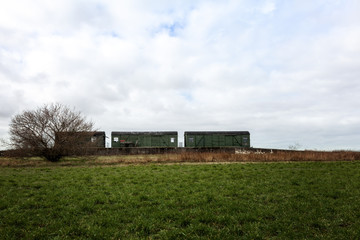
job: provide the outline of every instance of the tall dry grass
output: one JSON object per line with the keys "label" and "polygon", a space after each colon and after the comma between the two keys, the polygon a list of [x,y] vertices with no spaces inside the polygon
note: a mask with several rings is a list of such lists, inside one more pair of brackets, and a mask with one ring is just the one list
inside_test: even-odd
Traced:
{"label": "tall dry grass", "polygon": [[203,163],[226,162],[283,162],[306,161],[353,161],[360,160],[360,152],[348,151],[335,151],[331,152],[319,151],[278,151],[274,152],[247,152],[238,154],[232,153],[215,153],[209,152],[195,153],[191,153],[148,155],[126,155],[104,156],[91,156],[70,158],[66,158],[57,163],[51,163],[40,158],[8,158],[0,157],[0,167],[40,167],[63,166],[95,166],[141,164],[158,163],[162,164],[173,163]]}
{"label": "tall dry grass", "polygon": [[321,151],[278,151],[280,152],[271,153],[251,152],[244,154],[215,153],[207,153],[189,154],[181,155],[180,158],[183,161],[212,162],[222,161],[235,162],[269,162],[304,161],[347,161],[360,160],[360,152],[346,151],[323,152]]}

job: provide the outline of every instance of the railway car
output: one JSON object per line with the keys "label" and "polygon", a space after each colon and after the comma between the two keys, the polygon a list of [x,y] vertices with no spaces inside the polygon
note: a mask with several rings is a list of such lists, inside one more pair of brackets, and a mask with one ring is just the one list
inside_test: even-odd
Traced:
{"label": "railway car", "polygon": [[121,132],[117,131],[111,133],[111,148],[138,147],[177,147],[178,143],[178,133],[175,131],[169,131],[147,132]]}
{"label": "railway car", "polygon": [[208,147],[250,147],[250,133],[247,131],[193,131],[191,132],[189,131],[184,133],[185,147],[197,148]]}
{"label": "railway car", "polygon": [[106,136],[105,132],[103,131],[97,131],[93,133],[90,139],[93,144],[97,147],[101,148],[105,148]]}
{"label": "railway car", "polygon": [[106,136],[104,131],[97,131],[93,132],[57,132],[55,135],[55,143],[58,144],[82,144],[87,147],[101,148],[105,148],[105,140]]}

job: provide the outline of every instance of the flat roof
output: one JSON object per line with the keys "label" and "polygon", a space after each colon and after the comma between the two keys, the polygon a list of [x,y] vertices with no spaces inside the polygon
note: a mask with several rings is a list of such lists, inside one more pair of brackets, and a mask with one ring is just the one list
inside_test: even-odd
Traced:
{"label": "flat roof", "polygon": [[94,135],[105,135],[105,131],[96,131],[95,130]]}
{"label": "flat roof", "polygon": [[176,131],[129,131],[125,132],[119,131],[114,131],[110,133],[113,135],[176,135],[179,133]]}
{"label": "flat roof", "polygon": [[184,132],[184,135],[250,135],[250,132],[248,131],[188,131]]}

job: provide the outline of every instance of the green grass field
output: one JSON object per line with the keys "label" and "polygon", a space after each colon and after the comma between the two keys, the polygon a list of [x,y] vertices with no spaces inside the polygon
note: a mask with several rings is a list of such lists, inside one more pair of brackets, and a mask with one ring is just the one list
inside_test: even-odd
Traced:
{"label": "green grass field", "polygon": [[305,163],[255,163],[171,165],[148,165],[113,167],[90,167],[0,168],[0,239],[202,239],[360,239],[360,162],[307,162]]}

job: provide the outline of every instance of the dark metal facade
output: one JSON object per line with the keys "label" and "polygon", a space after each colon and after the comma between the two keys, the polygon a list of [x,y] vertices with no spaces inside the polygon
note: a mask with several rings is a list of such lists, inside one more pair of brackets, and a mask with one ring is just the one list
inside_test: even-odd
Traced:
{"label": "dark metal facade", "polygon": [[[55,135],[55,144],[62,144],[60,145],[72,144],[70,145],[76,144],[80,147],[81,146],[88,148],[90,147],[99,148],[104,148],[105,146],[105,140],[106,136],[104,131],[96,131],[94,132],[57,132]],[[67,146],[70,147],[72,146]]]}
{"label": "dark metal facade", "polygon": [[158,132],[111,132],[111,148],[134,147],[177,147],[178,141],[178,133],[174,131],[162,131]]}
{"label": "dark metal facade", "polygon": [[106,135],[104,131],[96,131],[98,132],[94,132],[94,133],[91,137],[91,142],[97,147],[104,148],[106,144],[105,143]]}
{"label": "dark metal facade", "polygon": [[201,148],[204,147],[250,147],[250,133],[247,131],[194,131],[190,132],[184,132],[185,147]]}

